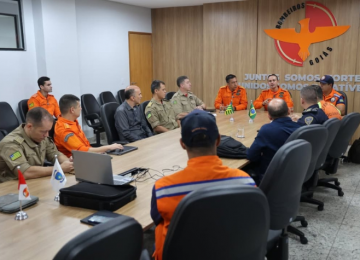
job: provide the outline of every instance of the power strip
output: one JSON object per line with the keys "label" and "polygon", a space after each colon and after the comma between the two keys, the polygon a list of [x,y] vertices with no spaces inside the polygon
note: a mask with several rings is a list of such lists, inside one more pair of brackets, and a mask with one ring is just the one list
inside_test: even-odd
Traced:
{"label": "power strip", "polygon": [[147,170],[146,168],[142,168],[136,167],[134,168],[133,168],[119,174],[117,175],[125,176],[130,175],[128,176],[132,176],[134,175],[142,172]]}

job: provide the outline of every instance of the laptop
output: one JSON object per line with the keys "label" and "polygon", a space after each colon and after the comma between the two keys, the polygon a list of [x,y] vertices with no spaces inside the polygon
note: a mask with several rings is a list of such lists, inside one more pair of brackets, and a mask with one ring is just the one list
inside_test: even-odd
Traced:
{"label": "laptop", "polygon": [[107,154],[118,155],[122,155],[138,149],[138,147],[128,146],[123,146],[123,149],[119,149],[111,150],[106,151]]}
{"label": "laptop", "polygon": [[73,150],[72,152],[75,175],[77,181],[82,181],[101,184],[116,185],[122,185],[130,183],[134,178],[117,175],[113,175],[111,161],[111,156],[104,154],[100,154],[88,152],[77,151]]}

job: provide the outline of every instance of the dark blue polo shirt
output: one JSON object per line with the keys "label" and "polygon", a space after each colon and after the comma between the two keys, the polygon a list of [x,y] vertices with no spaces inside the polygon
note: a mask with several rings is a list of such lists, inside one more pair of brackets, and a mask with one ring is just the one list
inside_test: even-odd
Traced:
{"label": "dark blue polo shirt", "polygon": [[326,121],[328,120],[328,116],[325,114],[323,110],[319,108],[318,104],[314,104],[303,111],[302,114],[303,116],[296,122],[301,126],[315,124],[322,124]]}

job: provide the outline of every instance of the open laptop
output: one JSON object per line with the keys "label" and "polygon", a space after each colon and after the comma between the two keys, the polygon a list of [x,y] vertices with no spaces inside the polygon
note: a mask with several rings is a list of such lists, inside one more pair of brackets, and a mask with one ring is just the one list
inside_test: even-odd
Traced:
{"label": "open laptop", "polygon": [[119,149],[111,150],[106,151],[106,153],[114,155],[122,155],[127,153],[138,149],[138,147],[130,146],[123,146],[123,149]]}
{"label": "open laptop", "polygon": [[126,177],[118,175],[113,175],[111,161],[112,158],[109,155],[78,151],[73,150],[72,153],[75,173],[76,181],[82,181],[101,184],[116,185],[121,185],[129,183],[134,179],[130,177]]}

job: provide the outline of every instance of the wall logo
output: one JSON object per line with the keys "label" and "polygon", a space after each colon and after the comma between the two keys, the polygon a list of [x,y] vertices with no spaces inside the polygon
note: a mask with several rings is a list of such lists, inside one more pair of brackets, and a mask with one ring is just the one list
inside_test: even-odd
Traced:
{"label": "wall logo", "polygon": [[[338,26],[334,16],[328,8],[319,3],[311,1],[306,1],[290,8],[283,13],[276,25],[276,29],[265,29],[265,33],[275,40],[275,46],[280,56],[287,62],[296,66],[302,67],[304,62],[310,56],[309,47],[312,44],[332,39],[345,33],[350,27],[349,25],[345,26]],[[294,12],[305,8],[305,18],[299,21],[301,28],[299,33],[295,32],[295,28],[280,29],[284,23],[285,19]],[[315,58],[315,62],[319,63],[320,59],[318,58],[324,59],[332,49],[331,47],[327,47],[327,49],[322,52],[320,56]],[[314,60],[309,60],[310,65],[314,64]]]}

